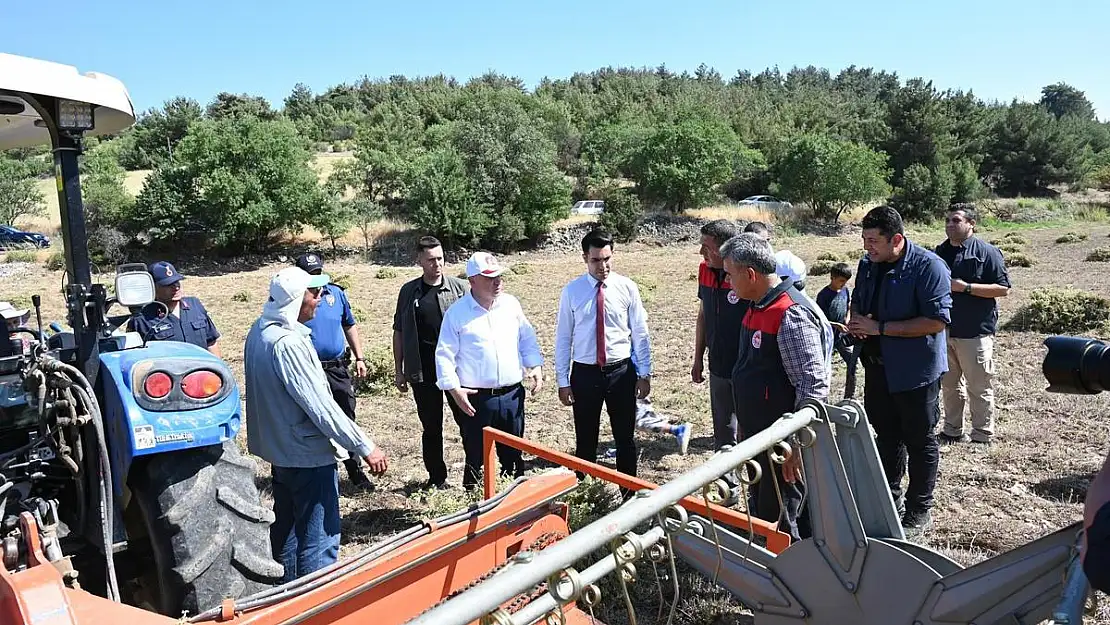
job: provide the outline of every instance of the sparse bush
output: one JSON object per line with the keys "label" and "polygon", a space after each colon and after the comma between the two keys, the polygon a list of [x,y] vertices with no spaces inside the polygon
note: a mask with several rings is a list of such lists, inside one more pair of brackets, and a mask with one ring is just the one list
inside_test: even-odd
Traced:
{"label": "sparse bush", "polygon": [[246,303],[250,302],[251,296],[249,292],[245,290],[243,290],[236,293],[231,297],[232,301]]}
{"label": "sparse bush", "polygon": [[384,394],[393,388],[394,374],[393,358],[388,348],[380,347],[375,347],[364,353],[367,370],[367,376],[363,378],[354,377],[354,363],[352,363],[352,378],[357,396]]}
{"label": "sparse bush", "polygon": [[1024,245],[1029,243],[1028,239],[1023,235],[1015,231],[1011,231],[1006,233],[1003,237],[1003,240],[1019,244]]}
{"label": "sparse bush", "polygon": [[1105,247],[1100,247],[1093,250],[1089,253],[1085,260],[1089,262],[1106,262],[1110,261],[1110,247],[1104,246]]}
{"label": "sparse bush", "polygon": [[4,263],[10,263],[25,262],[30,263],[37,262],[37,253],[31,250],[13,250],[6,252],[4,259]]}
{"label": "sparse bush", "polygon": [[631,279],[636,283],[639,288],[642,300],[645,305],[653,301],[655,294],[658,285],[654,277],[646,276],[633,276]]}
{"label": "sparse bush", "polygon": [[697,281],[699,276],[695,273],[691,272],[687,277],[688,282],[689,281]]}
{"label": "sparse bush", "polygon": [[352,313],[358,323],[365,322],[368,317],[367,313],[360,307],[356,305],[351,304]]}
{"label": "sparse bush", "polygon": [[66,262],[63,250],[56,250],[50,254],[44,263],[46,268],[51,271],[57,271],[65,269]]}
{"label": "sparse bush", "polygon": [[516,264],[511,267],[511,273],[522,275],[527,274],[531,274],[533,271],[532,267],[528,264],[524,263],[519,263],[521,264]]}
{"label": "sparse bush", "polygon": [[1052,334],[1077,334],[1100,328],[1110,321],[1110,300],[1093,293],[1068,287],[1048,287],[1034,290],[1030,295],[1029,303],[1022,307],[1003,327],[1008,330],[1028,331]]}
{"label": "sparse bush", "polygon": [[379,269],[375,275],[375,279],[390,279],[395,278],[399,275],[396,270],[390,267],[384,267]]}
{"label": "sparse bush", "polygon": [[1005,255],[1015,253],[1023,253],[1024,249],[1020,244],[1003,241],[997,245],[998,249]]}
{"label": "sparse bush", "polygon": [[352,277],[348,274],[336,274],[331,276],[331,282],[336,285],[345,290],[350,290]]}
{"label": "sparse bush", "polygon": [[1024,252],[1015,252],[1003,255],[1006,267],[1029,267],[1033,266],[1034,262],[1033,258]]}
{"label": "sparse bush", "polygon": [[812,276],[816,276],[827,275],[835,265],[842,261],[838,260],[820,259],[809,265],[807,273]]}
{"label": "sparse bush", "polygon": [[818,261],[826,261],[841,262],[849,258],[845,255],[829,251],[827,251],[819,254],[816,259]]}
{"label": "sparse bush", "polygon": [[1088,238],[1088,233],[1080,233],[1068,232],[1056,239],[1056,243],[1060,244],[1080,242]]}

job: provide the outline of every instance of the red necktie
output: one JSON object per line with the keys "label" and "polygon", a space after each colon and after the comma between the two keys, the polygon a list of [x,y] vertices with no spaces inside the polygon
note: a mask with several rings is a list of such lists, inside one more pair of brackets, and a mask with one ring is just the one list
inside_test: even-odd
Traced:
{"label": "red necktie", "polygon": [[596,330],[597,364],[600,366],[604,366],[606,362],[604,313],[605,309],[604,294],[604,283],[599,281],[597,286],[596,305]]}

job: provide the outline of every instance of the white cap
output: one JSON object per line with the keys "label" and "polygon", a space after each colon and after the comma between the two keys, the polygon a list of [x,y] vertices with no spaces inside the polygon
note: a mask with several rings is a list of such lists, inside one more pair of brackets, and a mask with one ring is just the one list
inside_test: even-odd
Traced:
{"label": "white cap", "polygon": [[807,271],[804,261],[788,250],[780,250],[775,254],[776,262],[776,274],[780,277],[785,279],[787,278],[792,282],[796,282],[805,280]]}
{"label": "white cap", "polygon": [[20,318],[22,318],[29,315],[29,309],[18,310],[10,302],[4,301],[0,303],[0,315],[6,320]]}
{"label": "white cap", "polygon": [[503,273],[504,268],[493,255],[487,252],[476,252],[468,260],[466,266],[466,273],[467,277],[471,277],[479,275],[491,278],[499,276]]}
{"label": "white cap", "polygon": [[278,272],[271,280],[269,288],[270,304],[278,308],[282,308],[295,300],[301,299],[308,288],[316,288],[326,286],[330,281],[330,275],[321,273],[314,275],[306,272],[302,269],[294,266],[285,268]]}

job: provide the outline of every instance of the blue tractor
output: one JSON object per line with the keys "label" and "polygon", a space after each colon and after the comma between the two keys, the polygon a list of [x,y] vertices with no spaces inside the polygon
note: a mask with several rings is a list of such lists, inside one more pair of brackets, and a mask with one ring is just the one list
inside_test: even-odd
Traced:
{"label": "blue tractor", "polygon": [[[92,282],[78,170],[83,135],[117,133],[135,121],[133,107],[123,83],[99,73],[80,74],[72,67],[0,53],[0,150],[50,142],[54,154],[66,264],[65,298],[69,329],[48,335],[42,325],[39,295],[32,296],[38,326],[11,328],[0,342],[0,542],[4,567],[12,573],[28,566],[24,518],[30,513],[47,559],[64,572],[68,584],[172,616],[194,614],[220,605],[224,599],[242,597],[280,584],[283,569],[270,552],[269,529],[274,514],[260,501],[253,461],[241,454],[235,439],[242,422],[240,395],[232,371],[219,357],[190,344],[155,341],[125,330],[130,313],[154,301],[154,282],[143,265],[119,266],[112,286]],[[115,305],[121,314],[109,315]]]}

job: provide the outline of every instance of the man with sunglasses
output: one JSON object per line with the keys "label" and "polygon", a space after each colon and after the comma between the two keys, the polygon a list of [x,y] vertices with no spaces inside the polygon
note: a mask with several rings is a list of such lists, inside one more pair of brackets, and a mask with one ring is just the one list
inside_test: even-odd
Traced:
{"label": "man with sunglasses", "polygon": [[[310,339],[317,353],[334,398],[345,414],[354,422],[356,414],[356,398],[350,368],[353,356],[356,377],[365,378],[367,371],[355,318],[344,289],[329,281],[320,288],[317,309],[313,317],[303,323],[311,332]],[[361,490],[373,491],[373,485],[362,469],[360,458],[353,454],[344,462],[350,482]],[[296,266],[313,276],[323,275],[324,264],[321,256],[313,252],[299,255],[295,262]]]}
{"label": "man with sunglasses", "polygon": [[158,261],[147,267],[155,282],[155,302],[143,307],[140,313],[129,321],[129,330],[143,335],[146,340],[164,340],[191,343],[206,349],[218,357],[223,357],[217,342],[221,335],[199,298],[184,295],[182,282],[184,278],[170,262]]}

